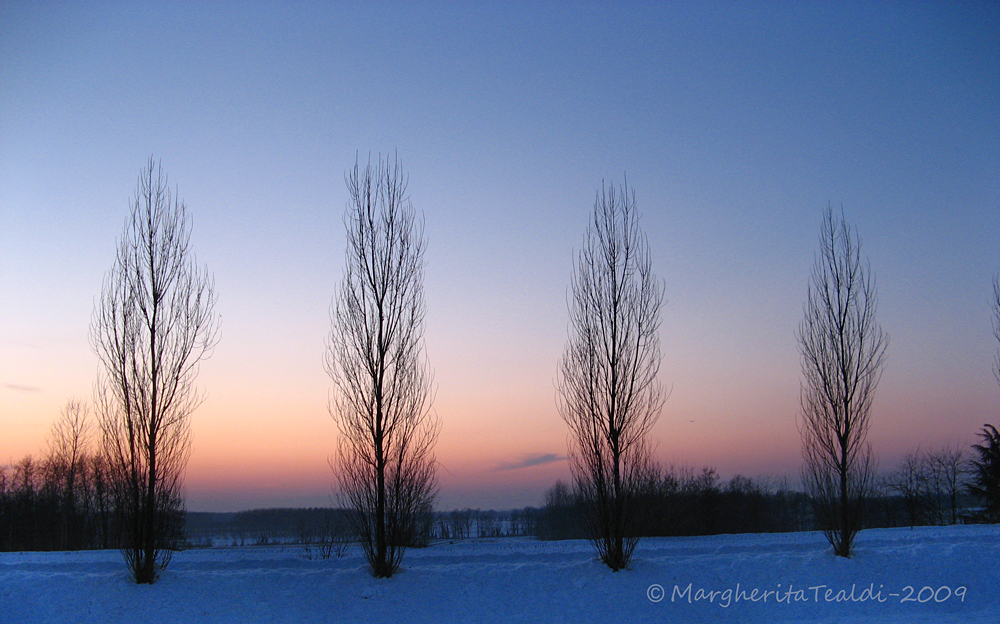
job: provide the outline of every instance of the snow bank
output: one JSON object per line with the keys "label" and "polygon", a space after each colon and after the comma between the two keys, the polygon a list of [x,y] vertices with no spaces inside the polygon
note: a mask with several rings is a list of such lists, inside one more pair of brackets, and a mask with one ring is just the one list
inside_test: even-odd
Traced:
{"label": "snow bank", "polygon": [[857,541],[857,556],[848,561],[833,556],[820,533],[804,533],[646,539],[641,542],[631,570],[613,574],[596,561],[586,541],[544,542],[513,538],[442,543],[406,553],[403,570],[391,580],[377,580],[369,576],[359,551],[353,547],[343,559],[310,560],[304,548],[291,546],[196,550],[177,553],[157,584],[141,587],[130,582],[118,552],[0,553],[0,622],[456,622],[897,622],[996,622],[1000,613],[1000,526],[960,526],[952,527],[862,531]]}

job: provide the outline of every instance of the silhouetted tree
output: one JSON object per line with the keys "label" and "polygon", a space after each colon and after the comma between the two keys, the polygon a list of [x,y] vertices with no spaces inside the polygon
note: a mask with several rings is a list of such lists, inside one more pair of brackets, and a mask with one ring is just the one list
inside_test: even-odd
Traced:
{"label": "silhouetted tree", "polygon": [[339,558],[344,556],[353,538],[347,525],[348,521],[343,516],[339,509],[324,514],[319,533],[319,546],[320,554],[323,559],[328,559],[332,556]]}
{"label": "silhouetted tree", "polygon": [[36,539],[41,524],[35,521],[37,515],[35,511],[38,491],[37,464],[32,456],[28,455],[14,466],[14,490],[15,488],[12,522],[17,532],[14,542],[25,549],[37,548],[42,546]]}
{"label": "silhouetted tree", "polygon": [[[994,336],[999,343],[1000,341],[1000,275],[995,275],[993,279],[993,297],[991,302],[991,306],[993,315],[992,322]],[[994,356],[993,367],[993,372],[999,384],[1000,382],[1000,347]]]}
{"label": "silhouetted tree", "polygon": [[927,471],[927,463],[921,455],[919,450],[907,454],[898,467],[888,478],[887,483],[889,490],[901,497],[907,515],[907,523],[911,528],[915,526],[925,524],[930,509],[929,478]]}
{"label": "silhouetted tree", "polygon": [[928,478],[936,524],[956,524],[958,520],[958,500],[962,487],[965,475],[966,456],[960,448],[944,447],[935,451],[926,453],[924,459],[927,465]]}
{"label": "silhouetted tree", "polygon": [[[54,434],[48,456],[41,460],[26,456],[12,468],[0,466],[0,550],[70,550],[106,548],[115,540],[105,521],[102,533],[101,513],[108,514],[108,507],[102,507],[101,490],[104,478],[99,474],[97,456],[85,453],[81,439],[77,441],[78,457],[76,462],[66,461],[67,452],[72,454],[73,436],[84,433],[78,427],[77,413],[74,408],[81,405],[72,401],[53,428]],[[66,432],[69,438],[59,438]]]}
{"label": "silhouetted tree", "polygon": [[103,366],[96,385],[95,399],[117,514],[117,526],[125,562],[138,583],[152,583],[169,560],[182,518],[181,483],[189,453],[190,415],[203,399],[194,387],[199,361],[209,356],[217,338],[214,285],[205,268],[199,268],[189,247],[190,221],[184,204],[171,193],[162,170],[151,158],[140,174],[129,217],[119,243],[115,262],[105,278],[101,299],[94,312],[91,328],[91,343]]}
{"label": "silhouetted tree", "polygon": [[978,515],[979,519],[985,522],[994,523],[1000,522],[1000,434],[994,426],[986,423],[978,435],[982,440],[982,444],[976,444],[972,446],[978,456],[971,461],[972,471],[972,478],[969,489],[972,494],[977,497],[983,506]]}
{"label": "silhouetted tree", "polygon": [[537,529],[539,537],[552,540],[563,539],[582,539],[590,536],[587,513],[584,509],[584,505],[578,492],[574,492],[570,486],[561,480],[557,480],[555,484],[545,492],[544,503]]}
{"label": "silhouetted tree", "polygon": [[626,183],[618,189],[601,186],[571,281],[569,340],[560,366],[558,381],[558,408],[571,431],[571,466],[576,485],[588,508],[592,542],[601,560],[614,571],[627,567],[640,535],[637,498],[650,466],[650,450],[647,437],[661,410],[666,394],[656,378],[661,360],[658,331],[663,289],[652,274],[648,242],[638,223],[634,195]]}
{"label": "silhouetted tree", "polygon": [[[86,405],[76,400],[70,400],[53,425],[50,440],[50,460],[62,486],[60,540],[62,549],[76,548],[80,541],[80,516],[78,490],[83,479],[86,487],[88,438],[89,432],[89,410]],[[85,493],[82,501],[89,501]]]}
{"label": "silhouetted tree", "polygon": [[114,491],[107,458],[103,453],[96,453],[89,456],[87,464],[88,470],[90,505],[90,521],[94,538],[93,547],[102,549],[109,548],[116,542],[116,536],[113,532],[114,501],[113,497]]}
{"label": "silhouetted tree", "polygon": [[467,538],[472,536],[472,529],[474,522],[474,514],[473,510],[467,508],[462,510],[452,510],[449,515],[450,521],[450,531],[453,538]]}
{"label": "silhouetted tree", "polygon": [[332,462],[344,504],[352,510],[353,526],[374,576],[389,577],[398,569],[406,546],[413,543],[435,496],[436,482],[433,449],[440,427],[431,414],[431,376],[422,351],[425,306],[423,294],[423,231],[405,191],[407,184],[398,161],[379,158],[377,166],[356,167],[345,176],[350,196],[344,219],[347,232],[346,266],[342,284],[331,308],[331,327],[324,364],[336,387],[329,410],[340,431],[338,453]]}
{"label": "silhouetted tree", "polygon": [[849,227],[842,215],[836,220],[831,206],[825,210],[820,237],[820,253],[813,268],[804,311],[805,315],[797,334],[802,356],[801,418],[800,423],[804,459],[803,480],[816,505],[816,513],[822,529],[837,555],[849,558],[855,534],[862,528],[864,504],[874,477],[874,459],[867,438],[873,397],[884,366],[884,358],[889,339],[882,331],[875,318],[877,299],[874,275],[867,260],[862,262],[856,230]]}
{"label": "silhouetted tree", "polygon": [[[978,456],[970,461],[972,480],[969,487],[970,492],[981,501],[984,507],[978,515],[980,520],[992,523],[1000,522],[1000,437],[995,427],[985,423],[982,430],[978,435],[982,440],[982,444],[972,445]],[[993,297],[991,303],[993,316],[992,321],[994,337],[1000,342],[1000,274],[993,277]],[[1000,384],[1000,347],[994,357],[993,370],[996,379]]]}
{"label": "silhouetted tree", "polygon": [[966,460],[964,453],[958,448],[944,447],[933,451],[921,452],[919,449],[906,455],[894,471],[882,480],[883,491],[879,493],[883,500],[877,502],[882,518],[873,522],[865,522],[870,526],[897,526],[900,512],[905,515],[905,524],[912,526],[929,524],[942,525],[958,523],[959,499],[964,486]]}

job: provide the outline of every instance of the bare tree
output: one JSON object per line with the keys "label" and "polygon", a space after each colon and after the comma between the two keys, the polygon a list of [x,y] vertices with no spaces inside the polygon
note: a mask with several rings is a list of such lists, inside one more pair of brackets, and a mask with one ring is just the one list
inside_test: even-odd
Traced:
{"label": "bare tree", "polygon": [[[994,336],[999,343],[1000,341],[1000,275],[995,275],[993,279],[993,297],[991,301],[992,315],[993,315],[992,322]],[[994,356],[993,367],[993,372],[999,384],[1000,382],[1000,348]]]}
{"label": "bare tree", "polygon": [[190,220],[184,203],[171,193],[161,167],[151,159],[140,174],[129,218],[119,241],[115,263],[105,277],[100,303],[95,309],[91,326],[91,341],[103,367],[95,387],[95,401],[117,514],[117,527],[125,562],[138,583],[152,583],[169,560],[180,526],[182,510],[181,485],[190,446],[190,416],[204,398],[194,387],[199,361],[209,356],[218,338],[214,283],[205,269],[198,267],[190,247]]}
{"label": "bare tree", "polygon": [[869,262],[862,260],[856,231],[847,224],[842,216],[836,219],[831,206],[825,210],[820,237],[820,253],[814,265],[802,322],[797,333],[802,359],[803,381],[800,398],[802,413],[800,423],[804,459],[803,480],[814,500],[821,527],[837,555],[849,558],[855,534],[862,528],[864,504],[872,485],[874,474],[874,458],[867,440],[872,402],[883,368],[889,337],[883,333],[875,318],[877,303],[875,280]]}
{"label": "bare tree", "polygon": [[926,459],[917,448],[917,451],[908,453],[900,463],[897,469],[890,474],[886,484],[889,490],[899,495],[902,499],[910,527],[924,524],[931,506],[930,485]]}
{"label": "bare tree", "polygon": [[359,162],[345,177],[350,196],[344,219],[347,232],[346,268],[340,288],[331,307],[331,326],[324,365],[335,386],[329,409],[340,431],[338,453],[331,463],[337,477],[342,501],[351,509],[352,525],[375,577],[391,577],[399,567],[406,547],[415,541],[420,515],[430,509],[437,488],[433,450],[441,426],[431,414],[431,376],[423,353],[424,305],[423,288],[423,223],[417,217],[406,193],[407,182],[398,159],[383,161],[380,155],[377,164],[360,168]]}
{"label": "bare tree", "polygon": [[60,541],[64,549],[73,547],[80,542],[80,516],[78,508],[77,492],[87,472],[87,457],[90,427],[89,418],[89,409],[85,404],[75,400],[70,400],[62,411],[60,417],[53,424],[50,441],[50,458],[59,474],[62,487]]}
{"label": "bare tree", "polygon": [[907,454],[896,470],[888,476],[885,485],[902,498],[910,527],[925,524],[945,525],[958,523],[958,497],[963,486],[966,460],[964,452],[960,448],[947,446],[933,451],[922,452],[918,449],[914,452]]}
{"label": "bare tree", "polygon": [[647,437],[661,410],[667,394],[657,379],[661,359],[659,337],[659,312],[663,301],[662,288],[652,273],[648,242],[638,223],[634,193],[626,184],[618,188],[601,186],[572,277],[569,338],[560,366],[557,384],[559,412],[570,428],[570,457],[575,483],[586,505],[592,541],[601,560],[614,571],[627,567],[638,541],[639,529],[637,497],[650,467],[650,448]]}
{"label": "bare tree", "polygon": [[966,455],[960,447],[947,446],[925,454],[925,460],[928,466],[927,470],[930,476],[931,491],[934,503],[937,524],[956,524],[958,520],[958,497],[963,485],[965,475]]}
{"label": "bare tree", "polygon": [[88,459],[89,488],[90,506],[96,547],[104,549],[111,547],[113,542],[112,522],[113,508],[113,489],[111,485],[107,458],[103,452],[98,452],[90,455]]}
{"label": "bare tree", "polygon": [[[986,423],[978,435],[982,440],[982,444],[971,445],[976,454],[969,462],[970,482],[968,486],[970,493],[981,501],[984,506],[977,515],[980,520],[992,523],[1000,522],[1000,435],[994,426]],[[993,334],[1000,343],[1000,274],[993,277],[993,296],[991,301]],[[993,373],[1000,384],[1000,347],[994,356]]]}

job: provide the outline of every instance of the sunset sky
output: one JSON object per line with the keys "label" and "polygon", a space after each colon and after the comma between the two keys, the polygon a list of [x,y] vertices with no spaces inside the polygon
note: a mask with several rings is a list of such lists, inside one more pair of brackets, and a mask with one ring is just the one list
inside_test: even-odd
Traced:
{"label": "sunset sky", "polygon": [[568,478],[566,427],[555,407],[555,376],[567,335],[567,292],[571,270],[599,186],[629,178],[663,289],[661,379],[673,391],[653,432],[656,458],[665,465],[713,466],[722,474],[797,478],[801,461],[797,426],[800,368],[796,338],[823,210],[830,203],[856,225],[878,282],[880,325],[891,337],[869,437],[885,470],[909,450],[971,443],[983,422],[999,423],[1000,391],[990,366],[998,345],[991,332],[991,279],[1000,269],[1000,5],[994,2],[902,3],[779,2],[575,3],[189,3],[5,2],[0,5],[0,465],[45,452],[50,424],[70,398],[90,401],[98,363],[88,341],[89,320],[114,255],[140,170],[152,154],[193,214],[193,249],[215,277],[222,339],[196,381],[208,398],[193,416],[193,449],[186,477],[187,509],[216,512],[257,507],[330,505],[336,429],[326,407],[332,384],[321,366],[330,304],[344,266],[345,171],[360,157],[396,152],[408,175],[411,200],[426,220],[426,352],[435,376],[441,508],[537,506],[556,478]]}

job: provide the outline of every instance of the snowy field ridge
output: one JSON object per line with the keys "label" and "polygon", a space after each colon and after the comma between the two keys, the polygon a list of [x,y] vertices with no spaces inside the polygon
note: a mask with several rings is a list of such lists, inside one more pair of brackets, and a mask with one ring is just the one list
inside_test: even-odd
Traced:
{"label": "snowy field ridge", "polygon": [[836,558],[819,532],[642,539],[630,570],[614,574],[598,562],[586,541],[546,542],[517,538],[439,542],[427,548],[407,550],[401,573],[390,579],[373,579],[355,546],[341,559],[321,560],[301,546],[247,547],[180,551],[154,586],[131,583],[118,551],[0,553],[0,619],[1,623],[42,622],[225,622],[396,622],[839,622],[882,623],[1000,622],[1000,526],[980,525],[861,531],[854,559]]}

